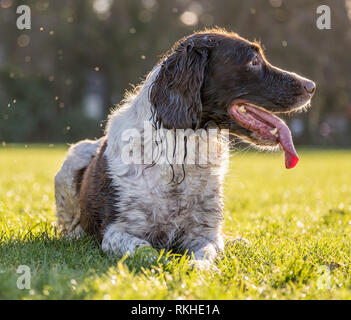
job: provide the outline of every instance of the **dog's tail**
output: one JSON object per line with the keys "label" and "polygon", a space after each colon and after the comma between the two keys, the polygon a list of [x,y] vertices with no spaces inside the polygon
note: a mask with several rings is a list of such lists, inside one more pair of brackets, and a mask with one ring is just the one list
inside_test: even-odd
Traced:
{"label": "dog's tail", "polygon": [[87,140],[82,141],[70,147],[68,154],[60,170],[55,177],[55,188],[56,210],[57,222],[59,229],[63,235],[67,235],[73,237],[79,237],[82,233],[82,228],[79,226],[80,216],[79,195],[81,182],[85,171],[91,161],[96,154],[104,138],[102,138],[96,141]]}

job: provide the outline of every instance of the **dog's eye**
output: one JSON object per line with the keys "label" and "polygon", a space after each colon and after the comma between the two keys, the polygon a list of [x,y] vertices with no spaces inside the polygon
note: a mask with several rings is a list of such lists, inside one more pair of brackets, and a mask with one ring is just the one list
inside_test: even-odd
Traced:
{"label": "dog's eye", "polygon": [[256,54],[250,62],[250,65],[253,66],[257,66],[259,64],[259,60],[257,55]]}

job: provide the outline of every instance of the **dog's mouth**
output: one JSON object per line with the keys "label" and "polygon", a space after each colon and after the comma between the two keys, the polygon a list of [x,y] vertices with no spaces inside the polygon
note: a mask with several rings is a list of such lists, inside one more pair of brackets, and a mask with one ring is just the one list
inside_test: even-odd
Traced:
{"label": "dog's mouth", "polygon": [[285,153],[285,165],[287,169],[294,168],[299,160],[297,153],[295,149],[290,129],[288,127],[285,122],[275,115],[255,105],[244,100],[235,100],[228,109],[228,112],[230,116],[237,124],[251,132],[258,140],[262,141],[267,145],[280,145]]}

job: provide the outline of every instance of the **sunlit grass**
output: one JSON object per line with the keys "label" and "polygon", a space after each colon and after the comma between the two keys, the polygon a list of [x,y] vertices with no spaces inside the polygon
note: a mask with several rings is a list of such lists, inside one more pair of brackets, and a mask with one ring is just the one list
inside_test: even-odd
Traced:
{"label": "sunlit grass", "polygon": [[[225,185],[225,217],[224,230],[227,240],[238,237],[247,238],[247,244],[240,242],[229,248],[217,263],[217,271],[203,272],[189,269],[186,257],[174,256],[165,253],[157,260],[142,253],[122,261],[101,252],[98,246],[90,237],[74,241],[60,240],[55,230],[53,177],[64,159],[65,147],[46,148],[29,146],[25,148],[7,147],[0,149],[0,299],[24,298],[29,299],[68,299],[72,298],[113,299],[295,299],[324,298],[328,299],[351,298],[350,258],[351,254],[351,151],[300,151],[300,162],[294,170],[285,170],[282,154],[242,153],[232,155],[231,166]],[[16,270],[19,265],[28,265],[31,269],[31,290],[18,290],[16,284],[18,276]],[[330,289],[318,289],[318,280],[321,275],[317,270],[321,266],[329,267],[331,279]]]}

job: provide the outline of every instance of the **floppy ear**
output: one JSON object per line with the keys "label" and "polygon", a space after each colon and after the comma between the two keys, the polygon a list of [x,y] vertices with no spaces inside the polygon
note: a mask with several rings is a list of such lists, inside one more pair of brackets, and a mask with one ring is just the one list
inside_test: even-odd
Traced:
{"label": "floppy ear", "polygon": [[200,43],[195,45],[194,41],[185,41],[178,46],[175,50],[163,63],[150,91],[150,101],[154,109],[153,111],[158,123],[169,129],[171,128],[182,129],[191,128],[195,129],[199,126],[202,112],[201,89],[204,80],[206,67],[208,60],[208,47]]}

